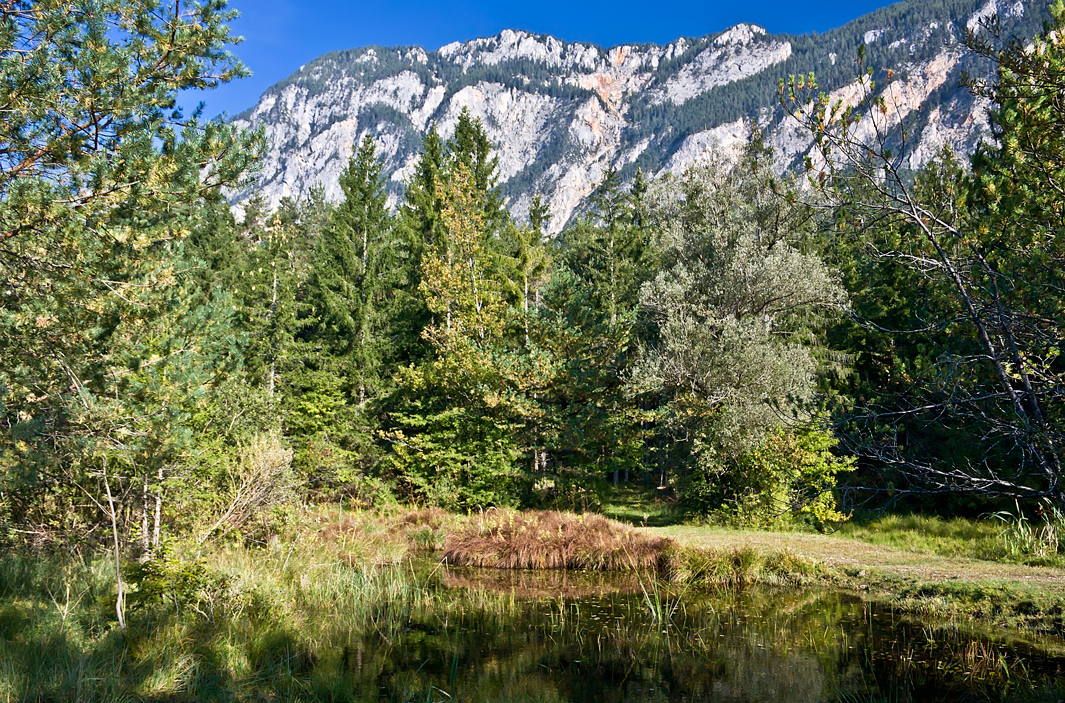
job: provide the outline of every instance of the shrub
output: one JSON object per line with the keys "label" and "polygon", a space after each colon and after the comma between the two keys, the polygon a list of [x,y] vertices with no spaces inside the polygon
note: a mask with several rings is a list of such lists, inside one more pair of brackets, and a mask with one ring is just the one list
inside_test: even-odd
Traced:
{"label": "shrub", "polygon": [[256,436],[241,452],[239,460],[234,467],[229,478],[231,496],[228,505],[214,524],[202,537],[201,542],[218,530],[225,532],[242,527],[256,516],[273,507],[290,503],[295,493],[297,483],[291,468],[293,452],[283,445],[281,438],[275,434],[262,434]]}
{"label": "shrub", "polygon": [[837,457],[832,452],[838,441],[831,433],[818,429],[778,430],[760,444],[734,458],[722,458],[709,454],[700,457],[701,467],[689,479],[684,495],[690,506],[717,521],[737,526],[773,528],[806,525],[821,529],[843,522],[848,518],[837,510],[834,492],[837,474],[854,470],[854,457]]}

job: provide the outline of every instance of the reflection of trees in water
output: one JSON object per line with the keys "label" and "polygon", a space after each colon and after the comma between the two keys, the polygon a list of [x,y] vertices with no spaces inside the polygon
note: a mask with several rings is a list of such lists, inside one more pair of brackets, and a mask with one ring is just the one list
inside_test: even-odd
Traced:
{"label": "reflection of trees in water", "polygon": [[442,582],[447,588],[484,591],[511,595],[524,599],[559,598],[569,599],[590,596],[599,596],[615,593],[636,593],[641,591],[641,575],[630,572],[615,572],[556,570],[534,571],[518,569],[448,568],[441,571]]}
{"label": "reflection of trees in water", "polygon": [[742,594],[686,594],[665,625],[653,617],[638,586],[626,592],[607,592],[608,582],[578,575],[452,572],[436,582],[456,586],[439,590],[413,607],[391,613],[394,622],[380,624],[340,646],[320,649],[342,653],[319,658],[314,677],[358,693],[362,700],[399,700],[534,701],[758,701],[909,700],[955,700],[959,696],[995,694],[1024,680],[1024,670],[1034,681],[1065,674],[1062,662],[959,631],[938,630],[910,620],[899,620],[881,608],[846,595],[753,590]]}

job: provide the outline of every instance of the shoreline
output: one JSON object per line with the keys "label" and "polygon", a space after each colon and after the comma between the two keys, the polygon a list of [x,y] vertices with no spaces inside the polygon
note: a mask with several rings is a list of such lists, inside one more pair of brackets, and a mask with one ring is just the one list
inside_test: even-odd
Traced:
{"label": "shoreline", "polygon": [[749,550],[768,556],[787,554],[818,567],[809,577],[811,586],[835,587],[887,603],[903,612],[940,619],[969,618],[989,626],[1008,628],[1034,634],[1065,637],[1065,569],[985,561],[961,557],[948,557],[875,545],[840,536],[683,526],[661,528],[637,528],[650,536],[673,538],[681,548],[724,554]]}

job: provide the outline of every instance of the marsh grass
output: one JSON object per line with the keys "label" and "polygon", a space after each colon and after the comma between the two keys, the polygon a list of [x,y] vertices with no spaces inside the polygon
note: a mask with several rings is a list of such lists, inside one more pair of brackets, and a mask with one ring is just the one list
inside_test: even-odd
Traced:
{"label": "marsh grass", "polygon": [[520,513],[514,511],[493,509],[473,518],[448,534],[443,547],[443,558],[449,564],[510,569],[590,569],[610,571],[638,569],[657,569],[664,563],[672,544],[671,540],[644,535],[625,525],[594,514],[577,514],[552,511],[531,511]]}
{"label": "marsh grass", "polygon": [[805,586],[827,578],[829,574],[826,568],[819,564],[802,558],[786,549],[779,552],[769,552],[749,547],[720,550],[712,550],[677,547],[671,553],[667,569],[667,578],[674,583],[705,587],[741,589],[753,586],[788,587]]}
{"label": "marsh grass", "polygon": [[1037,519],[1030,519],[1017,506],[1015,512],[1003,511],[994,513],[991,517],[999,521],[1003,527],[997,538],[1011,557],[1033,557],[1053,560],[1060,555],[1065,555],[1065,512],[1049,502],[1040,505]]}
{"label": "marsh grass", "polygon": [[[376,676],[392,676],[394,700],[446,700],[455,693],[454,678],[437,679],[418,669],[424,643],[455,652],[469,647],[473,663],[490,640],[510,644],[515,668],[539,666],[542,654],[525,650],[525,634],[514,635],[515,623],[533,607],[547,613],[539,637],[603,638],[603,651],[636,652],[652,659],[690,639],[695,671],[713,654],[722,633],[751,631],[749,619],[729,603],[763,604],[771,613],[742,651],[759,652],[769,636],[810,643],[837,631],[838,610],[827,608],[823,625],[811,620],[809,632],[791,632],[823,596],[799,596],[796,587],[833,585],[833,574],[790,553],[740,549],[696,550],[653,539],[597,516],[496,513],[461,517],[435,511],[345,512],[324,510],[304,517],[288,538],[252,548],[234,539],[197,552],[194,543],[171,546],[195,579],[160,585],[161,597],[144,598],[143,582],[134,579],[127,632],[115,629],[113,561],[103,558],[85,560],[57,555],[0,557],[0,703],[19,701],[169,701],[355,700],[358,690],[377,701]],[[499,571],[494,578],[442,565],[423,554],[448,534],[469,534],[492,545],[510,534],[514,563],[538,564],[544,544],[555,546],[550,559],[608,570],[642,565],[650,570],[580,575],[556,570],[557,579],[541,584],[533,572]],[[901,608],[930,617],[956,617],[955,602],[998,622],[1018,608],[1031,611],[1031,622],[1063,617],[1005,590],[998,594],[954,583],[934,587],[891,583]],[[601,617],[573,598],[610,598],[620,590],[604,581],[623,581],[621,590],[644,596],[625,600],[627,610]],[[956,653],[970,671],[995,672],[992,654],[974,649]],[[523,687],[530,679],[514,678],[513,700],[527,700]],[[823,644],[824,656],[836,657],[844,650],[834,640]],[[464,639],[473,626],[485,642]]]}

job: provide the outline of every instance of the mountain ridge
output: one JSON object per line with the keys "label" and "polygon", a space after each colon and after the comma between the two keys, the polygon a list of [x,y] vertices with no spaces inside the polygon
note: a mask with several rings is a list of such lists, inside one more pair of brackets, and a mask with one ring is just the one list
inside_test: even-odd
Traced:
{"label": "mountain ridge", "polygon": [[617,168],[628,179],[638,168],[649,174],[679,173],[714,151],[738,147],[756,122],[777,154],[778,171],[797,164],[809,150],[811,140],[787,118],[777,103],[777,82],[789,74],[815,72],[825,91],[843,95],[855,85],[857,46],[866,45],[868,65],[896,71],[900,77],[889,86],[916,135],[912,166],[920,166],[945,144],[968,154],[988,132],[985,107],[959,85],[962,71],[979,74],[990,69],[960,48],[963,31],[978,29],[980,18],[996,14],[1008,35],[1033,36],[1048,12],[1041,2],[985,0],[908,0],[880,9],[821,35],[773,35],[757,25],[743,23],[704,37],[682,37],[668,44],[623,44],[608,48],[517,30],[446,45],[433,52],[419,47],[361,47],[324,54],[266,91],[257,104],[234,118],[239,125],[265,128],[270,146],[254,188],[233,195],[235,202],[258,190],[274,205],[285,197],[302,197],[317,182],[333,200],[339,196],[338,178],[355,144],[368,132],[377,139],[393,204],[417,160],[423,134],[433,125],[447,138],[464,107],[482,120],[499,156],[500,185],[512,214],[524,218],[533,192],[542,192],[552,216],[550,230],[557,233],[583,206],[608,169]]}

